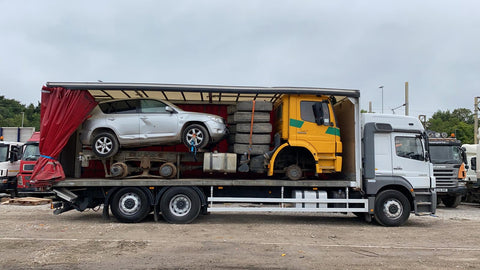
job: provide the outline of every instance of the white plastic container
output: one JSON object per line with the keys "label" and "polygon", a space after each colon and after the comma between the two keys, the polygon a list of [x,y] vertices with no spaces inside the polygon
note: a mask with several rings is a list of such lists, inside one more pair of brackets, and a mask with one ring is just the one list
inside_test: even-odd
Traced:
{"label": "white plastic container", "polygon": [[[325,191],[316,191],[310,190],[312,191],[304,190],[294,190],[293,193],[293,197],[296,199],[327,199],[327,192]],[[295,204],[295,208],[327,208],[327,203],[316,203],[312,202],[310,203],[306,202],[304,203],[297,203]]]}

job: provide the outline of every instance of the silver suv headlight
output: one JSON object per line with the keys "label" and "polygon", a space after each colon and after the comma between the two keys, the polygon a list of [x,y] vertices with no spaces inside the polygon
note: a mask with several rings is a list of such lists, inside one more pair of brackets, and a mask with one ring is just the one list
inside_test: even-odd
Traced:
{"label": "silver suv headlight", "polygon": [[223,118],[220,117],[208,116],[209,119],[216,122],[220,124],[224,124],[224,122]]}

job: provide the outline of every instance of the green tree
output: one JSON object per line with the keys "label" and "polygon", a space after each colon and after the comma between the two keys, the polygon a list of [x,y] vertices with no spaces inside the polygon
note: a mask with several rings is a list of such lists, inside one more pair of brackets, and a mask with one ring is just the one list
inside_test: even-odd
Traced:
{"label": "green tree", "polygon": [[473,143],[473,139],[474,129],[473,125],[474,121],[472,111],[468,109],[464,108],[454,109],[451,113],[449,110],[445,111],[438,111],[432,115],[432,117],[428,120],[426,125],[426,129],[438,132],[445,132],[450,135],[451,133],[455,134],[458,139],[462,141],[462,143]]}
{"label": "green tree", "polygon": [[40,102],[36,106],[32,104],[26,106],[17,101],[13,99],[8,99],[3,96],[0,96],[0,127],[20,127],[22,123],[22,117],[24,117],[24,123],[23,123],[25,127],[34,127],[38,132],[40,125]]}
{"label": "green tree", "polygon": [[452,113],[452,117],[456,118],[457,119],[462,122],[464,122],[468,124],[474,124],[474,116],[471,110],[464,108],[458,108],[460,109],[455,109]]}

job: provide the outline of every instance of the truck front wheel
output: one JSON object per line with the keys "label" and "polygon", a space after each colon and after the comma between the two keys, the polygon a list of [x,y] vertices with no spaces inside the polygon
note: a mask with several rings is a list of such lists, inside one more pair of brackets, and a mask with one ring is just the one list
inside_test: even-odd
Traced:
{"label": "truck front wheel", "polygon": [[443,197],[442,200],[443,204],[447,207],[450,208],[454,208],[458,207],[458,206],[461,202],[461,195],[457,195],[459,196],[451,196]]}
{"label": "truck front wheel", "polygon": [[190,188],[184,187],[172,187],[165,192],[162,197],[160,201],[160,210],[164,219],[170,223],[182,224],[191,223],[194,219],[198,217],[201,209],[201,203],[200,198],[196,191]]}
{"label": "truck front wheel", "polygon": [[133,223],[139,222],[147,216],[150,211],[150,206],[148,202],[147,196],[141,189],[133,187],[121,188],[113,197],[111,205],[111,210],[113,214],[120,222]]}
{"label": "truck front wheel", "polygon": [[110,132],[103,132],[96,135],[93,140],[92,147],[93,152],[99,157],[104,158],[108,158],[113,156],[118,152],[119,148],[119,144],[117,139],[115,135]]}
{"label": "truck front wheel", "polygon": [[375,201],[375,218],[381,225],[386,226],[400,226],[404,224],[408,219],[410,214],[411,209],[410,204],[408,200],[405,195],[400,192],[396,190],[386,190],[379,193]]}

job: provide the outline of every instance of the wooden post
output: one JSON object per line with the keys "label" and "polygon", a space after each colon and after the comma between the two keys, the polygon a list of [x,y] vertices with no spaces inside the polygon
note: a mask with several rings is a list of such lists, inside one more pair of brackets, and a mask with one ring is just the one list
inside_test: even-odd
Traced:
{"label": "wooden post", "polygon": [[408,116],[409,114],[409,91],[408,82],[405,82],[405,115]]}

